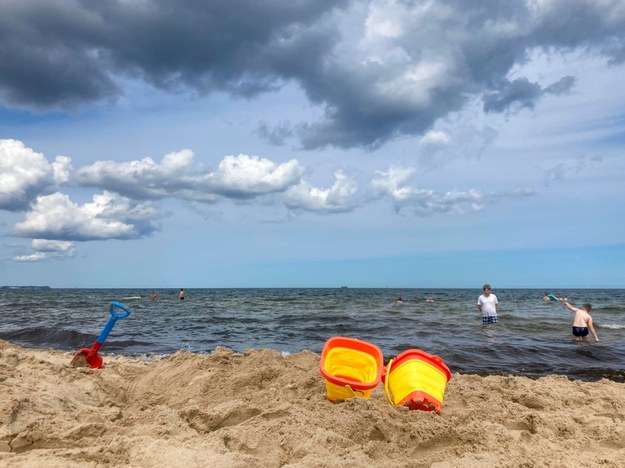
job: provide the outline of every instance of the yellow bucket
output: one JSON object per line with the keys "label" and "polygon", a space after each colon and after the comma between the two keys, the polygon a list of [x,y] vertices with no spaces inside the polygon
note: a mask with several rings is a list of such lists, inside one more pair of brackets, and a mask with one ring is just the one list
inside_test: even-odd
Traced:
{"label": "yellow bucket", "polygon": [[325,380],[326,385],[327,397],[330,401],[339,401],[354,397],[362,397],[368,400],[372,391],[380,382],[383,369],[383,356],[381,350],[375,345],[358,339],[343,337],[331,337],[326,343],[321,354],[320,371]]}
{"label": "yellow bucket", "polygon": [[431,355],[421,350],[412,349],[403,352],[397,356],[395,360],[390,360],[386,368],[386,373],[384,377],[385,391],[389,403],[396,405],[406,406],[411,410],[435,411],[439,414],[442,410],[447,382],[451,379],[451,373],[440,357]]}

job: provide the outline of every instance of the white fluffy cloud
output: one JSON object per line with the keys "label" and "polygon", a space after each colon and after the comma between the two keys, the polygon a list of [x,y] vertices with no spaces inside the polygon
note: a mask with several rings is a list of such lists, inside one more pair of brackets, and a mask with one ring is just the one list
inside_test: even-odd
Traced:
{"label": "white fluffy cloud", "polygon": [[226,156],[219,164],[216,171],[200,172],[193,166],[194,154],[189,149],[165,155],[161,162],[157,163],[150,158],[129,162],[99,161],[91,165],[79,169],[76,174],[76,181],[81,185],[115,192],[127,197],[137,200],[173,198],[196,201],[215,202],[219,196],[238,199],[247,199],[271,193],[282,192],[299,181],[304,170],[295,159],[279,165],[267,159],[243,154]]}
{"label": "white fluffy cloud", "polygon": [[42,154],[38,153],[27,147],[21,141],[10,139],[0,139],[0,209],[11,211],[18,211],[27,209],[31,201],[38,195],[52,192],[61,184],[67,182],[70,176],[71,164],[71,158],[59,155],[51,165]]}
{"label": "white fluffy cloud", "polygon": [[442,147],[446,146],[451,142],[448,136],[445,132],[441,131],[429,130],[419,141],[419,147],[427,148],[432,147]]}
{"label": "white fluffy cloud", "polygon": [[201,185],[211,192],[228,197],[244,199],[271,193],[282,192],[291,186],[299,182],[304,170],[295,159],[281,164],[277,164],[267,159],[243,154],[237,156],[231,155],[225,157],[220,163],[217,170],[204,176]]}
{"label": "white fluffy cloud", "polygon": [[31,210],[26,213],[24,221],[17,224],[14,229],[14,234],[18,236],[51,240],[80,241],[112,239],[134,239],[152,233],[156,228],[153,222],[158,216],[158,212],[152,203],[138,203],[124,197],[108,192],[93,196],[93,202],[82,205],[78,205],[72,202],[67,195],[58,192],[51,195],[38,197]]}
{"label": "white fluffy cloud", "polygon": [[187,149],[166,154],[159,164],[149,157],[141,160],[136,160],[128,162],[98,161],[91,165],[80,168],[76,173],[76,180],[81,186],[94,187],[115,192],[127,197],[137,199],[160,199],[168,197],[173,197],[183,192],[193,184],[189,175],[194,158],[193,152]]}
{"label": "white fluffy cloud", "polygon": [[[167,198],[190,202],[216,202],[222,198],[250,200],[270,194],[282,196],[268,199],[272,202],[282,201],[286,208],[293,211],[329,214],[354,211],[368,200],[390,199],[397,210],[408,209],[418,216],[426,216],[438,213],[459,213],[478,210],[499,198],[525,195],[530,192],[484,193],[476,190],[439,192],[415,187],[408,181],[415,171],[411,168],[392,167],[387,171],[376,171],[369,187],[370,193],[361,193],[353,177],[341,171],[334,172],[334,180],[327,186],[315,186],[301,179],[306,170],[295,158],[281,164],[261,157],[242,154],[225,156],[214,170],[198,170],[192,150],[183,150],[166,154],[159,163],[149,158],[127,162],[99,161],[75,171],[75,182],[84,187],[92,187],[103,191],[94,195],[91,202],[80,204],[73,202],[68,195],[60,192],[46,194],[54,187],[70,180],[70,158],[59,157],[51,164],[42,156],[16,140],[3,140],[2,181],[6,204],[16,206],[19,198],[22,207],[29,201],[30,208],[25,214],[23,220],[15,225],[12,235],[33,239],[31,253],[14,257],[15,261],[28,262],[66,258],[74,255],[74,242],[113,239],[127,240],[140,238],[152,234],[158,227],[160,201]],[[437,129],[426,133],[419,143],[420,150],[439,157],[458,136],[453,132]]]}
{"label": "white fluffy cloud", "polygon": [[49,258],[48,254],[44,252],[36,252],[26,255],[22,255],[14,257],[14,260],[20,262],[35,262],[45,260]]}
{"label": "white fluffy cloud", "polygon": [[329,188],[325,189],[311,186],[309,183],[303,182],[289,189],[285,195],[285,203],[287,207],[291,209],[325,213],[334,213],[350,211],[355,208],[355,195],[358,189],[356,182],[339,171],[334,174],[335,180],[334,184]]}
{"label": "white fluffy cloud", "polygon": [[63,241],[56,241],[44,239],[33,239],[31,245],[34,252],[30,254],[17,256],[13,260],[20,262],[33,262],[45,260],[52,258],[57,259],[69,258],[74,256],[74,249],[75,245],[73,242]]}
{"label": "white fluffy cloud", "polygon": [[406,183],[415,170],[411,168],[404,168],[392,167],[387,171],[377,171],[371,185],[375,197],[391,197],[398,211],[405,207],[410,208],[417,216],[426,216],[444,213],[463,213],[469,211],[480,211],[486,204],[502,198],[509,197],[525,196],[533,194],[532,190],[520,189],[504,193],[484,193],[476,190],[437,192],[432,190],[415,188]]}

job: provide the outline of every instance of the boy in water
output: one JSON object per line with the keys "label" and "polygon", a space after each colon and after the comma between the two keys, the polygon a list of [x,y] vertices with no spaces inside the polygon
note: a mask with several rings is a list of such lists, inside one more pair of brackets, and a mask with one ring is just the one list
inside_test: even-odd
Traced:
{"label": "boy in water", "polygon": [[587,303],[583,305],[582,309],[571,306],[566,300],[564,304],[574,315],[575,313],[572,326],[572,332],[575,341],[581,341],[588,342],[588,336],[590,330],[596,342],[600,341],[593,327],[593,320],[589,313],[592,308],[591,304]]}
{"label": "boy in water", "polygon": [[482,313],[482,320],[483,324],[498,323],[498,318],[497,314],[499,306],[497,296],[491,293],[491,288],[490,284],[483,284],[483,294],[478,297],[477,308]]}

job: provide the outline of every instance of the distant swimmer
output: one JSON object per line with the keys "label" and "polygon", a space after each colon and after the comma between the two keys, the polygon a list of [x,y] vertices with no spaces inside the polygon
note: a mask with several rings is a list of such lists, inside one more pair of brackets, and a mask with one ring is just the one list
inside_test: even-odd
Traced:
{"label": "distant swimmer", "polygon": [[574,341],[581,341],[588,342],[588,336],[590,330],[596,342],[600,341],[595,331],[592,318],[589,313],[593,306],[589,303],[584,304],[582,309],[574,307],[565,301],[564,304],[574,315],[575,313],[572,326],[572,333]]}
{"label": "distant swimmer", "polygon": [[185,298],[185,293],[184,289],[181,288],[179,294],[179,298],[180,300],[184,300]]}
{"label": "distant swimmer", "polygon": [[396,301],[397,304],[403,304],[403,300],[402,297],[398,297]]}
{"label": "distant swimmer", "polygon": [[151,300],[154,301],[158,299],[158,295],[157,295],[156,291],[152,291],[151,296]]}
{"label": "distant swimmer", "polygon": [[434,302],[433,298],[432,297],[428,297],[424,300],[426,300],[426,302]]}
{"label": "distant swimmer", "polygon": [[543,301],[550,301],[551,299],[549,298],[549,294],[546,292],[544,292]]}

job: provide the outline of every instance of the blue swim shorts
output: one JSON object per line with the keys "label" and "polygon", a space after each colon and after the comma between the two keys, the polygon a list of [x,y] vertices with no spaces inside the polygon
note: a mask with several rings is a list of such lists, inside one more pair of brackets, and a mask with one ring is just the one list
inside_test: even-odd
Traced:
{"label": "blue swim shorts", "polygon": [[498,321],[498,317],[496,316],[482,316],[482,323],[484,324],[497,323]]}
{"label": "blue swim shorts", "polygon": [[588,335],[589,333],[589,328],[587,327],[577,327],[573,326],[572,329],[572,334],[577,337],[584,337]]}

